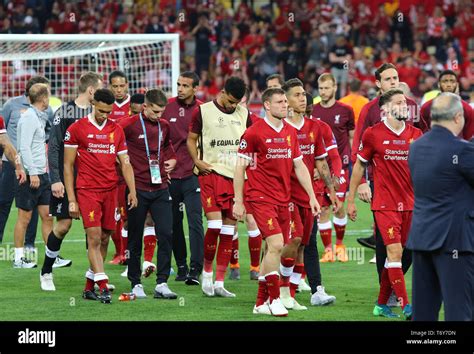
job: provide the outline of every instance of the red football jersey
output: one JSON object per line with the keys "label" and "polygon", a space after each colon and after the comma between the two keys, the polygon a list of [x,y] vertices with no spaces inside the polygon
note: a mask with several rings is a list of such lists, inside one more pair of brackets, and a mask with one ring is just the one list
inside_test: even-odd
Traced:
{"label": "red football jersey", "polygon": [[336,139],[340,156],[342,160],[343,168],[347,168],[350,162],[351,148],[349,138],[349,131],[354,130],[355,128],[353,109],[349,106],[336,101],[334,105],[328,108],[323,107],[320,103],[316,104],[313,109],[312,114],[313,117],[327,123],[331,128]]}
{"label": "red football jersey", "polygon": [[64,138],[65,144],[65,148],[72,147],[77,148],[77,155],[75,164],[77,175],[76,184],[76,188],[93,189],[103,189],[107,190],[116,187],[118,182],[118,175],[116,169],[116,161],[117,155],[127,153],[127,148],[124,133],[121,127],[112,121],[107,120],[100,128],[90,114],[72,124],[68,129]]}
{"label": "red football jersey", "polygon": [[414,202],[414,193],[409,170],[408,159],[410,144],[417,139],[423,134],[421,130],[407,123],[400,132],[395,132],[385,120],[367,129],[363,134],[357,157],[362,161],[366,163],[371,163],[373,167],[374,183],[374,197],[372,201],[372,210],[405,211],[409,211],[413,210]]}
{"label": "red football jersey", "polygon": [[7,133],[5,124],[4,120],[2,116],[0,116],[0,134],[2,134]]}
{"label": "red football jersey", "polygon": [[110,115],[109,114],[109,119],[115,122],[119,120],[127,117],[130,116],[130,95],[128,95],[126,99],[124,101],[120,103],[114,102],[113,107],[113,109]]}
{"label": "red football jersey", "polygon": [[[315,160],[318,159],[325,158],[327,154],[319,124],[316,122],[307,118],[304,118],[299,126],[296,126],[286,119],[285,121],[290,125],[296,129],[299,146],[301,153],[303,156],[303,160],[311,176],[313,176],[315,165]],[[308,195],[298,180],[296,174],[293,169],[291,176],[291,200],[298,205],[309,208],[309,197]]]}
{"label": "red football jersey", "polygon": [[241,139],[238,154],[241,157],[251,161],[247,169],[247,177],[245,193],[245,197],[246,201],[259,201],[284,206],[288,205],[290,198],[291,185],[290,178],[293,169],[293,161],[302,158],[298,143],[296,130],[286,123],[283,122],[283,126],[277,128],[266,118],[264,118],[254,124],[246,130]]}

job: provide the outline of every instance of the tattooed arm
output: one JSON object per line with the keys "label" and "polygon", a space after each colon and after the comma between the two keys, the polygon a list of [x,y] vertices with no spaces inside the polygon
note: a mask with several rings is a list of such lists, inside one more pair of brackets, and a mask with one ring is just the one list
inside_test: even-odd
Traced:
{"label": "tattooed arm", "polygon": [[320,176],[323,180],[325,184],[329,191],[329,196],[333,206],[336,213],[342,205],[340,201],[337,197],[335,188],[329,167],[327,162],[325,158],[321,159],[318,159],[314,162],[316,162],[316,168],[318,171]]}

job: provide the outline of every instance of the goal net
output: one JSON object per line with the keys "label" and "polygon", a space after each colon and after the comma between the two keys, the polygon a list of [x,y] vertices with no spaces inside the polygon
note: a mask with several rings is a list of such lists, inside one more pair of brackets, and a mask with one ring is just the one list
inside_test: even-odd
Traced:
{"label": "goal net", "polygon": [[177,94],[176,82],[179,74],[179,34],[155,34],[69,35],[27,35],[1,34],[0,39],[0,107],[4,104],[7,99],[24,93],[26,83],[29,78],[36,75],[42,75],[50,80],[52,97],[63,102],[73,99],[77,94],[77,82],[81,75],[88,71],[94,71],[104,75],[104,83],[108,83],[108,74],[115,70],[123,70],[129,79],[129,90],[131,94],[142,92],[148,88],[161,88],[169,97]]}

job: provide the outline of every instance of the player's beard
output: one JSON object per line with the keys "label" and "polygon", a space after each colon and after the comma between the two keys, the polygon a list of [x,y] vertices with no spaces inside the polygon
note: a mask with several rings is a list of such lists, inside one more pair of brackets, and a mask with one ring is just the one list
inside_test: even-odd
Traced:
{"label": "player's beard", "polygon": [[441,90],[441,92],[444,92],[442,93],[447,92],[452,93],[456,93],[458,85],[456,84],[453,88],[453,89],[449,91],[445,90]]}

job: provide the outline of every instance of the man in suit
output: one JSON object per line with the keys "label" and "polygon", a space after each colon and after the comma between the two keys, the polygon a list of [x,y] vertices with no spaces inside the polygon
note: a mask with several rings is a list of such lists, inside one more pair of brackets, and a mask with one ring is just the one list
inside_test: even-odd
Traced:
{"label": "man in suit", "polygon": [[457,137],[464,127],[463,107],[459,96],[452,93],[443,93],[434,99],[431,110],[432,130],[412,144],[409,156],[409,163],[415,194],[415,204],[412,224],[407,247],[413,251],[413,320],[418,321],[437,321],[441,304],[443,301],[446,321],[472,321],[474,312],[474,145]]}

